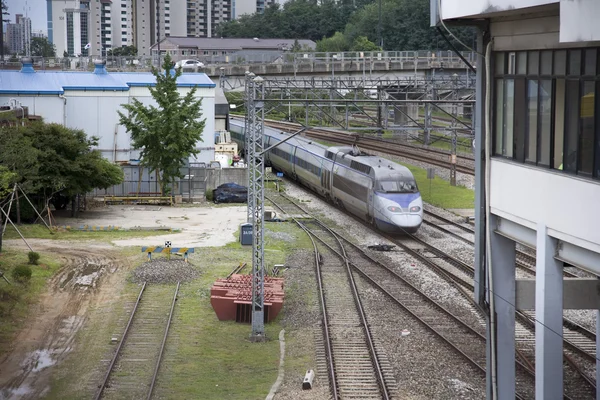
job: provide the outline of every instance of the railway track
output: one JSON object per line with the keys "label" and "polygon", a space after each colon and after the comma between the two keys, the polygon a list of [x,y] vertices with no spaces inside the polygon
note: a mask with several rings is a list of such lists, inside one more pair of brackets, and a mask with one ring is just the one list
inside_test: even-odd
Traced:
{"label": "railway track", "polygon": [[[359,144],[362,149],[403,157],[441,167],[450,169],[452,165],[450,161],[451,154],[447,151],[433,148],[425,148],[398,142],[370,137],[354,133],[350,134],[346,132],[332,130],[318,129],[314,128],[306,131],[305,135],[312,138],[329,142],[335,142],[341,144],[350,145]],[[474,161],[472,157],[461,154],[457,154],[457,158],[456,171],[462,173],[474,176]],[[265,125],[274,128],[287,132],[293,132],[298,130],[301,125],[282,121],[277,121],[265,120]]]}
{"label": "railway track", "polygon": [[174,290],[171,285],[148,285],[144,283],[134,304],[127,325],[94,399],[120,399],[124,398],[151,399],[161,361],[180,284],[178,283]]}
{"label": "railway track", "polygon": [[[333,232],[315,219],[299,220],[289,212],[305,211],[288,198],[281,196],[277,199],[284,198],[285,205],[280,204],[270,197],[266,197],[272,204],[290,216],[309,236],[314,246],[318,285],[323,318],[323,332],[325,340],[325,349],[328,362],[329,381],[333,399],[395,399],[392,393],[397,392],[398,388],[393,376],[393,369],[387,360],[378,353],[358,292],[357,288],[346,257],[335,257],[335,247],[344,255],[345,248]],[[325,246],[315,243],[314,238],[330,242]]]}
{"label": "railway track", "polygon": [[[438,220],[442,222],[442,224],[432,222],[431,220],[424,219],[424,224],[432,227],[444,233],[462,241],[470,245],[474,246],[474,242],[473,238],[474,232],[474,228],[462,225],[440,215],[427,210],[423,210],[425,215]],[[518,249],[516,251],[517,267],[528,273],[532,276],[535,276],[535,256]],[[564,269],[563,273],[565,277],[578,277],[578,275]],[[468,233],[470,237],[465,237],[455,231],[458,230]],[[446,226],[451,228],[444,227]]]}
{"label": "railway track", "polygon": [[[595,372],[596,356],[596,335],[588,329],[567,318],[563,318],[563,337],[565,360],[572,372],[580,377],[591,391],[586,394],[593,395],[592,391],[596,390]],[[523,344],[535,340],[535,311],[516,310],[516,318],[517,322],[516,335],[517,346],[521,348],[521,353],[530,360],[535,360],[535,349]],[[472,228],[464,226],[430,211],[424,213],[466,232],[473,232]],[[517,251],[517,267],[523,258],[527,259],[533,257],[526,253]],[[564,270],[565,277],[578,277],[576,275]],[[530,271],[535,277],[535,269],[520,265]],[[446,233],[452,233],[452,231],[442,229]],[[464,239],[461,235],[456,235],[459,239]],[[535,265],[535,258],[532,258],[532,264]],[[440,228],[433,223],[433,227]],[[533,368],[533,361],[529,363]],[[519,252],[522,258],[519,260]]]}
{"label": "railway track", "polygon": [[[337,251],[334,244],[330,243],[320,234],[311,230],[311,234],[332,252],[344,260],[370,284],[385,294],[392,301],[415,318],[440,339],[447,344],[470,365],[485,377],[485,360],[486,354],[485,323],[482,312],[476,310],[479,319],[477,328],[472,327],[470,323],[463,321],[452,312],[406,280],[392,269],[371,257],[366,252],[338,233],[332,231],[344,244],[344,252]],[[534,373],[521,363],[517,376],[520,390],[534,386]],[[320,221],[314,219],[309,223],[323,225]],[[292,206],[277,207],[284,211]],[[288,204],[294,202],[285,196]],[[296,204],[296,209],[304,209]],[[519,395],[519,399],[528,397]],[[278,204],[270,199],[273,204]],[[303,223],[298,222],[302,227]]]}
{"label": "railway track", "polygon": [[[565,376],[569,378],[570,385],[565,384],[566,393],[565,398],[593,398],[595,391],[595,382],[591,373],[587,372],[595,368],[595,335],[570,321],[565,319]],[[398,245],[402,250],[423,262],[430,267],[451,284],[457,288],[469,301],[473,302],[472,294],[473,288],[473,267],[410,235],[413,241],[412,245],[404,239],[393,238],[388,236],[387,239]],[[535,367],[535,347],[531,345],[535,342],[535,323],[532,323],[532,316],[518,311],[517,316],[516,330],[515,335],[519,368],[527,374],[532,374]],[[517,378],[517,387],[522,384],[523,379]],[[463,230],[473,232],[468,228],[463,226]],[[573,325],[577,328],[572,331]],[[433,253],[434,258],[430,258]]]}

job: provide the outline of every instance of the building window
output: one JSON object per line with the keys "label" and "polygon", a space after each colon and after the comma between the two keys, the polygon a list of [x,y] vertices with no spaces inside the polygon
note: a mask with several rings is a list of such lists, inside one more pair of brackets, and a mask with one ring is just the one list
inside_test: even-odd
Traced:
{"label": "building window", "polygon": [[600,53],[597,48],[532,51],[524,52],[494,52],[493,115],[493,155],[585,177],[600,179],[600,103],[595,101],[595,95],[600,93]]}

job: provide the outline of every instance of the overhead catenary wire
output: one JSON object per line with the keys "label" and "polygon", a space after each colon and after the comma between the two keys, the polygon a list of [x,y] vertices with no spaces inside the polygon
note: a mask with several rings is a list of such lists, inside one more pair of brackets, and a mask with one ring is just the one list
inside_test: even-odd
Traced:
{"label": "overhead catenary wire", "polygon": [[[486,46],[486,54],[477,53],[485,60],[486,68],[486,81],[485,114],[489,115],[491,105],[491,98],[490,77],[491,73],[490,66],[492,42]],[[489,156],[490,158],[489,140],[485,140],[486,150],[486,205],[486,225],[489,226],[489,176],[490,172],[489,167]],[[490,298],[490,302],[494,303],[494,297],[508,304],[516,310],[517,306],[501,296],[497,295],[493,289],[493,278],[490,284],[489,282],[487,291]],[[495,394],[495,398],[497,398],[497,384],[495,360],[496,355],[492,353],[493,360],[492,367],[493,382],[496,383],[492,389]],[[485,137],[488,137],[491,128],[489,118],[486,118],[485,125]],[[536,318],[533,319],[547,329],[557,335],[562,336],[561,334],[548,327]],[[489,240],[489,229],[486,229],[486,247],[490,245]],[[299,147],[307,151],[308,150],[304,145],[302,140],[298,140]],[[489,248],[486,255],[487,262],[491,264]],[[356,193],[353,189],[343,182],[342,182],[350,192]],[[495,342],[495,338],[492,330],[491,340]],[[487,279],[491,278],[491,269]],[[383,216],[389,221],[391,221],[389,217]],[[407,235],[411,236],[409,232],[404,231]],[[270,99],[264,99],[263,101],[270,101]],[[596,360],[600,360],[596,355]],[[477,285],[481,282],[476,281]],[[271,100],[275,102],[280,100]],[[382,212],[382,209],[377,210]]]}

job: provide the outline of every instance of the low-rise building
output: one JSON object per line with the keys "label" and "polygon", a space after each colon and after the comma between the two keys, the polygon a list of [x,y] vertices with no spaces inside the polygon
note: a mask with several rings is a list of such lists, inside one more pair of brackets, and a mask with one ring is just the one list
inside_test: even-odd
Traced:
{"label": "low-rise building", "polygon": [[280,57],[283,53],[291,51],[295,45],[303,49],[312,50],[316,49],[316,43],[311,40],[242,38],[215,38],[181,37],[171,36],[165,38],[151,47],[152,56],[157,58],[159,46],[161,54],[170,54],[175,61],[186,59],[196,59],[205,63],[226,62],[271,62]]}
{"label": "low-rise building", "polygon": [[[24,62],[21,71],[0,70],[0,106],[14,104],[27,107],[29,113],[42,117],[45,122],[61,124],[70,128],[82,129],[88,136],[95,136],[99,138],[98,148],[108,160],[124,165],[130,164],[137,165],[139,158],[139,151],[132,148],[130,135],[120,123],[117,111],[123,111],[122,104],[131,103],[134,98],[146,105],[156,105],[148,87],[155,86],[155,77],[150,73],[107,73],[103,62],[96,63],[95,70],[90,72],[35,71],[30,62]],[[209,164],[214,158],[215,114],[215,85],[204,73],[185,73],[177,79],[178,92],[183,95],[196,88],[195,98],[202,99],[202,118],[206,119],[202,142],[197,143],[197,147],[200,151],[197,157],[190,157],[189,163],[205,162]]]}

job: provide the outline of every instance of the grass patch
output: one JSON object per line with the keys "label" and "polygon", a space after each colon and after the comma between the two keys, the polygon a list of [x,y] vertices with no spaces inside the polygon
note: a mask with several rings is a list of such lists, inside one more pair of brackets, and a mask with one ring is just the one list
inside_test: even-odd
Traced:
{"label": "grass patch", "polygon": [[423,201],[432,205],[446,209],[451,208],[465,209],[474,208],[475,192],[463,186],[451,186],[449,182],[437,176],[432,180],[427,179],[427,172],[425,169],[402,163],[402,165],[406,166],[414,175],[418,185]]}
{"label": "grass patch", "polygon": [[[93,239],[104,242],[109,242],[113,240],[135,237],[144,237],[171,234],[172,232],[160,230],[160,231],[133,230],[105,231],[82,231],[76,230],[60,231],[56,231],[52,233],[43,225],[22,225],[18,227],[22,235],[26,238],[53,239],[56,240],[86,240]],[[4,239],[17,239],[21,238],[13,226],[7,226]]]}
{"label": "grass patch", "polygon": [[28,261],[27,251],[5,250],[0,254],[0,269],[12,284],[8,284],[4,279],[0,277],[0,356],[10,349],[9,343],[14,339],[14,334],[22,328],[33,304],[35,304],[48,279],[60,268],[60,263],[49,255],[41,254],[38,265],[31,265],[32,275],[28,283],[13,282],[11,276],[12,270],[21,265],[26,265]]}

